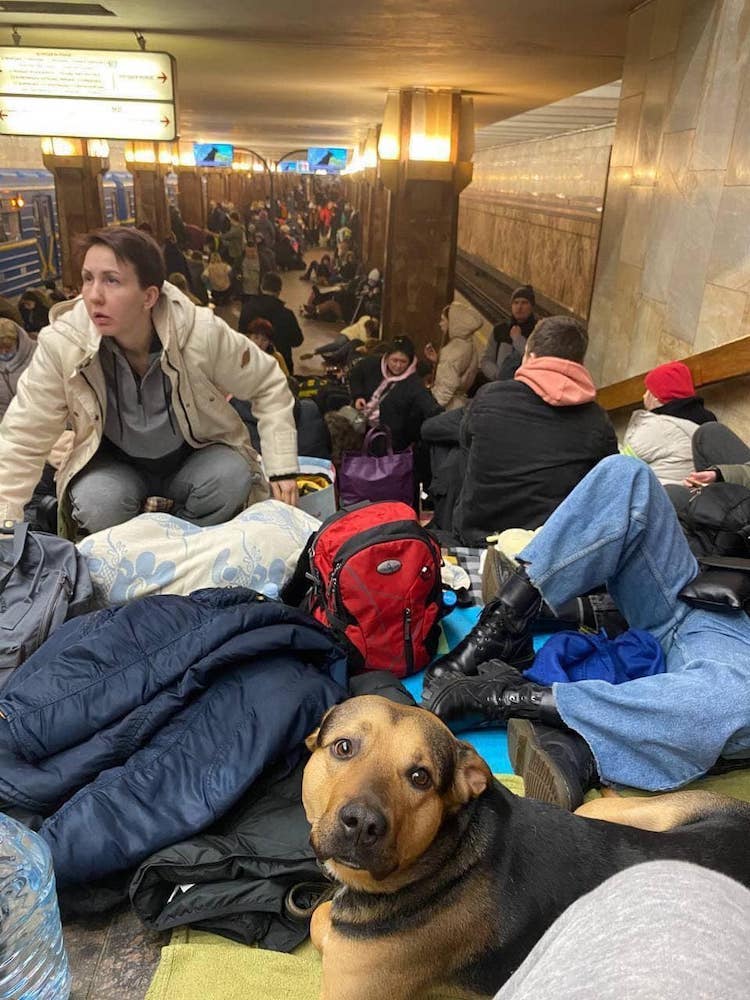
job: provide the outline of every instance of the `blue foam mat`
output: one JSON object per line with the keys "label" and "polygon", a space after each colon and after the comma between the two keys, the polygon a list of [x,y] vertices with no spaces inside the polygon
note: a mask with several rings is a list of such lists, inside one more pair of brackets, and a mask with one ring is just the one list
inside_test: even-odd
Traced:
{"label": "blue foam mat", "polygon": [[[502,727],[487,727],[489,728],[462,730],[459,735],[461,739],[469,742],[486,761],[494,774],[512,774],[513,770],[508,755],[506,728]],[[452,649],[476,623],[482,609],[477,606],[463,608],[456,608],[442,620],[443,637],[440,643],[438,655]],[[402,682],[419,704],[421,700],[424,676],[424,670],[407,678]],[[547,636],[535,636],[534,641],[535,648],[539,648],[546,640]]]}

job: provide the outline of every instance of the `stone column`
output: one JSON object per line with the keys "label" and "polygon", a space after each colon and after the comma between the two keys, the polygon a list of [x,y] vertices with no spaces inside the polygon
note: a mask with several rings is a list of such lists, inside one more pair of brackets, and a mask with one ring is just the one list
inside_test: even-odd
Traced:
{"label": "stone column", "polygon": [[[377,267],[380,259],[380,207],[387,216],[384,269],[383,336],[388,339],[405,333],[413,339],[419,355],[428,341],[437,341],[441,310],[453,299],[459,193],[471,178],[471,165],[468,161],[473,152],[473,123],[470,101],[456,92],[408,91],[398,94],[398,125],[387,126],[388,104],[381,134],[380,178],[391,191],[387,202],[376,182],[373,190],[369,239],[370,264]],[[389,140],[399,151],[389,160],[381,158]],[[428,108],[420,125],[420,106]],[[433,101],[440,110],[434,116],[430,108]],[[466,126],[471,118],[471,137],[466,136]]]}
{"label": "stone column", "polygon": [[80,143],[80,155],[59,155],[52,153],[43,153],[43,164],[54,176],[62,261],[62,279],[64,284],[78,287],[80,275],[75,271],[74,244],[77,236],[102,227],[106,224],[102,184],[102,176],[109,168],[109,156],[89,156],[87,140],[70,140],[75,143]]}
{"label": "stone column", "polygon": [[[589,327],[590,343],[588,362],[598,385],[609,385],[665,362],[695,355],[750,334],[750,70],[750,7],[742,0],[651,0],[630,14],[621,100],[611,158]],[[733,413],[743,412],[750,431],[750,405],[745,384]]]}
{"label": "stone column", "polygon": [[389,206],[390,193],[380,180],[376,179],[369,187],[369,221],[366,260],[370,268],[378,268],[382,274],[384,267],[386,244],[386,234],[389,216]]}
{"label": "stone column", "polygon": [[207,217],[207,210],[203,179],[196,167],[184,167],[180,166],[176,168],[178,175],[178,202],[180,212],[185,223],[205,228]]}
{"label": "stone column", "polygon": [[165,183],[167,168],[157,164],[143,165],[131,162],[127,168],[133,173],[136,226],[144,222],[150,224],[155,239],[162,244],[171,230],[171,225]]}

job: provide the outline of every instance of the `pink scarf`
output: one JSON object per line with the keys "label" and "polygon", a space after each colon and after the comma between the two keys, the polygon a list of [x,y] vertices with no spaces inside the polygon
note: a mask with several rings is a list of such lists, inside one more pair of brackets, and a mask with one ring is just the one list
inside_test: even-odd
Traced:
{"label": "pink scarf", "polygon": [[394,384],[404,380],[416,371],[417,363],[416,356],[401,375],[395,376],[390,373],[387,368],[387,359],[385,355],[381,360],[381,371],[383,379],[366,404],[364,411],[369,427],[378,427],[380,422],[380,402]]}

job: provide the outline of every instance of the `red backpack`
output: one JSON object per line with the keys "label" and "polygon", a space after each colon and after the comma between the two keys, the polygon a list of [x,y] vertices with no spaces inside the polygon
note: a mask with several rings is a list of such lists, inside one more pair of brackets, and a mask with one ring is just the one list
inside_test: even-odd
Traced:
{"label": "red backpack", "polygon": [[436,652],[439,635],[439,618],[442,610],[441,555],[439,546],[418,522],[414,510],[402,502],[380,501],[333,514],[311,538],[303,558],[308,560],[307,576],[313,582],[308,609],[314,618],[334,631],[348,648],[350,665],[356,670],[390,670],[399,678],[418,671],[428,664]]}

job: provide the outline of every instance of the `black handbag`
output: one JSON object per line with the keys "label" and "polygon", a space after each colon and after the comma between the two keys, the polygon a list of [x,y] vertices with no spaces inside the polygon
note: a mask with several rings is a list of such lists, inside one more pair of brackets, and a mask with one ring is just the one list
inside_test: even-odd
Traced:
{"label": "black handbag", "polygon": [[739,556],[750,555],[750,489],[737,483],[720,482],[699,489],[691,496],[686,509],[679,514],[681,524],[693,551],[700,555],[716,555]]}

